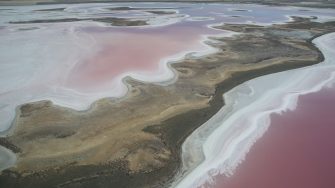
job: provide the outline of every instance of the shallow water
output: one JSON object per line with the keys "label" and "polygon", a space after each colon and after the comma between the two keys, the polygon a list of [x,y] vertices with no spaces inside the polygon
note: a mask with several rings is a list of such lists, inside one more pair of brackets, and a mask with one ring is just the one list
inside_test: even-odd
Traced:
{"label": "shallow water", "polygon": [[214,183],[206,186],[217,188],[245,188],[243,187],[272,188],[295,188],[299,187],[310,188],[320,187],[325,188],[331,188],[335,187],[335,182],[334,178],[335,170],[335,144],[334,140],[335,130],[335,97],[335,87],[330,88],[326,87],[315,93],[306,94],[299,97],[296,109],[278,114],[272,114],[270,127],[262,137],[255,144],[247,154],[245,160],[237,168],[233,175],[229,177],[223,175],[215,177]]}

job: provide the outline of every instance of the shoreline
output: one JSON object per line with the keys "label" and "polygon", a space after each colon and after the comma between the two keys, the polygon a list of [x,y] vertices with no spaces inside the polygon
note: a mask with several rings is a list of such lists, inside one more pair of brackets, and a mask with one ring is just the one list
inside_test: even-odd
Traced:
{"label": "shoreline", "polygon": [[[21,104],[15,107],[14,118],[11,122],[11,125],[5,130],[0,132],[0,138],[2,138],[10,136],[15,128],[17,114],[21,107],[26,105],[43,102],[51,103],[52,105],[57,106],[61,108],[67,108],[74,111],[78,113],[87,113],[94,110],[95,106],[101,101],[106,100],[111,100],[119,102],[125,99],[129,96],[129,93],[131,85],[126,80],[131,80],[145,84],[153,84],[159,86],[165,86],[169,85],[174,84],[178,78],[178,74],[172,66],[173,64],[183,62],[185,58],[190,56],[194,60],[215,54],[221,50],[209,44],[216,41],[212,38],[221,38],[232,37],[241,33],[224,30],[216,29],[217,24],[213,25],[210,24],[205,26],[209,28],[209,29],[218,30],[223,33],[219,34],[207,35],[201,35],[200,39],[197,42],[199,45],[197,50],[186,50],[173,55],[162,58],[158,63],[158,69],[154,71],[155,75],[147,76],[149,73],[142,72],[138,71],[131,71],[123,73],[113,80],[113,82],[120,82],[119,87],[125,88],[121,92],[117,92],[113,94],[109,92],[102,93],[97,95],[98,97],[93,96],[88,105],[83,106],[79,107],[74,105],[68,105],[64,102],[56,98],[53,99],[49,96],[45,96],[34,99]],[[74,91],[76,90],[68,89],[74,94],[80,95],[80,92]]]}
{"label": "shoreline", "polygon": [[[213,98],[214,98],[220,102],[218,104],[212,100],[209,102],[214,105],[214,109],[209,109],[209,111],[217,111],[210,115],[206,112],[207,108],[198,111],[206,111],[204,112],[193,112],[196,114],[189,112],[175,116],[177,122],[181,122],[177,119],[188,119],[188,117],[199,117],[203,116],[207,117],[209,116],[211,117],[225,105],[225,102],[221,94],[225,93],[237,86],[243,83],[252,79],[267,75],[284,71],[297,69],[299,68],[311,66],[320,63],[324,61],[324,57],[320,50],[312,43],[312,40],[326,34],[334,32],[332,31],[324,33],[320,34],[314,36],[310,39],[307,40],[310,47],[316,50],[319,54],[318,59],[314,62],[309,63],[301,65],[297,64],[298,65],[286,65],[288,64],[280,65],[275,65],[264,67],[259,69],[251,70],[243,72],[238,72],[234,73],[231,79],[227,79],[217,85],[215,90],[220,94],[215,94]],[[174,179],[176,175],[178,176],[181,165],[181,158],[177,158],[180,160],[176,163],[179,164],[177,170],[171,176],[166,183],[164,187],[169,187],[174,184]],[[179,156],[181,156],[181,148],[182,144],[187,137],[194,131],[198,127],[195,127],[182,137],[179,141],[179,147],[174,147]],[[199,127],[208,120],[208,119],[200,123]],[[150,129],[145,131],[156,132]],[[161,132],[165,132],[164,128]],[[228,85],[228,88],[224,87]],[[183,118],[184,115],[187,118]],[[172,140],[171,138],[166,140]]]}
{"label": "shoreline", "polygon": [[[213,98],[215,98],[209,102],[212,104],[211,108],[199,110],[201,112],[193,112],[196,114],[189,112],[175,116],[176,119],[183,119],[188,119],[188,117],[197,117],[202,116],[211,117],[225,105],[225,101],[221,95],[222,94],[245,82],[255,78],[283,71],[291,70],[300,68],[313,65],[322,62],[324,57],[320,52],[319,60],[315,63],[308,64],[302,65],[277,65],[269,66],[258,69],[242,72],[238,72],[234,73],[232,77],[236,78],[227,79],[217,85],[216,89],[216,93]],[[176,151],[180,157],[181,155],[181,146],[184,141],[197,127],[193,128],[193,130],[189,131],[179,140],[180,148]],[[170,187],[173,182],[174,181],[170,180],[166,187]],[[199,127],[207,121],[205,117],[202,123],[198,124]],[[172,176],[178,175],[180,173],[178,169]],[[208,114],[207,110],[213,113],[214,114]],[[160,131],[165,133],[165,130]],[[186,118],[182,117],[186,115]],[[151,131],[149,126],[150,129],[146,131]],[[179,120],[175,122],[180,122]],[[167,140],[172,140],[171,138]],[[317,36],[313,38],[317,38]],[[181,159],[180,161],[177,163],[180,163]],[[224,87],[227,86],[229,87]]]}
{"label": "shoreline", "polygon": [[[93,94],[84,95],[78,91],[63,87],[58,88],[64,96],[68,91],[68,95],[77,95],[77,98],[81,98],[77,101],[77,104],[72,104],[68,103],[60,97],[53,97],[54,93],[49,93],[36,97],[18,105],[13,113],[9,112],[13,117],[10,124],[6,130],[0,132],[0,137],[11,136],[18,112],[17,111],[23,106],[35,103],[44,102],[51,102],[52,105],[76,111],[79,113],[86,113],[93,110],[94,106],[101,101],[106,100],[121,101],[127,97],[131,86],[127,82],[128,79],[145,84],[153,84],[163,86],[174,83],[178,77],[178,75],[171,65],[172,64],[184,61],[186,57],[191,56],[195,60],[218,52],[219,50],[208,43],[215,41],[211,38],[218,37],[230,37],[239,33],[227,31],[214,28],[218,25],[208,24],[206,27],[213,30],[217,30],[221,32],[220,34],[202,34],[197,41],[197,45],[194,45],[195,50],[185,50],[176,54],[162,58],[158,64],[158,69],[154,71],[154,75],[146,76],[149,74],[138,71],[134,71],[124,72],[114,79],[112,83],[121,83],[118,85],[116,84],[120,91],[112,92],[110,90],[99,93],[98,91],[95,97]],[[138,26],[143,28],[147,26],[152,27],[149,25],[142,26]],[[80,100],[85,101],[78,105]]]}
{"label": "shoreline", "polygon": [[[98,92],[95,94],[89,94],[87,95],[73,89],[64,87],[59,87],[60,93],[63,95],[69,94],[67,95],[77,95],[79,99],[76,104],[68,103],[60,97],[54,97],[55,93],[47,93],[46,95],[42,95],[29,100],[16,106],[16,110],[27,104],[33,103],[37,103],[41,101],[50,101],[52,105],[71,109],[80,112],[89,112],[99,101],[109,99],[115,101],[120,101],[127,97],[130,85],[125,82],[128,78],[146,84],[153,84],[166,86],[168,84],[173,84],[179,76],[171,66],[172,64],[184,61],[186,57],[192,54],[192,58],[195,60],[207,56],[211,54],[218,53],[220,49],[210,44],[211,42],[215,42],[215,38],[220,38],[231,37],[235,35],[241,34],[241,32],[237,32],[219,29],[220,25],[218,22],[214,24],[207,24],[206,27],[210,29],[221,31],[221,34],[203,34],[198,41],[199,46],[197,50],[186,50],[174,55],[162,58],[159,63],[158,69],[154,71],[155,76],[148,76],[144,73],[133,71],[125,72],[121,74],[113,80],[112,85],[115,83],[121,83],[116,87],[121,91],[111,92],[110,90],[102,92]],[[0,137],[5,137],[11,134],[12,127],[15,123],[15,119],[17,112],[7,112],[14,116],[13,117],[10,124],[6,130],[0,132]],[[287,16],[288,20],[284,22],[276,22],[263,24],[257,23],[252,23],[259,26],[265,26],[278,25],[292,22],[294,20],[291,16]],[[319,22],[325,22],[328,20],[320,18]],[[160,75],[156,72],[162,73]],[[77,104],[81,101],[80,105]]]}
{"label": "shoreline", "polygon": [[[157,180],[158,184],[162,185],[163,182],[169,181],[180,164],[180,150],[181,145],[187,136],[206,121],[220,109],[224,103],[222,95],[233,87],[253,78],[275,72],[283,71],[310,65],[320,62],[323,57],[319,50],[315,49],[309,40],[307,43],[309,48],[316,50],[318,54],[316,60],[312,59],[308,61],[304,60],[295,60],[295,63],[287,63],[287,61],[280,63],[272,62],[272,65],[264,64],[255,66],[253,65],[247,65],[247,68],[240,70],[230,70],[230,77],[216,84],[214,91],[207,91],[203,89],[204,94],[209,101],[207,105],[200,103],[199,102],[198,109],[189,110],[193,108],[188,107],[188,109],[180,114],[176,113],[164,120],[159,124],[153,120],[153,125],[143,127],[144,132],[152,133],[162,140],[170,150],[172,159],[170,158],[167,166],[158,168],[158,170],[146,171],[138,173],[129,173],[127,166],[124,162],[111,163],[112,166],[116,165],[118,167],[113,167],[112,170],[119,169],[119,173],[112,173],[116,176],[121,176],[118,185],[136,185],[140,182],[144,183],[145,182],[153,179]],[[65,168],[69,174],[73,170],[81,174],[80,170],[87,168],[97,168],[99,173],[99,169],[98,166],[70,166]],[[170,64],[179,74],[181,70],[186,70],[190,71],[185,63]],[[11,180],[8,176],[16,172],[8,170],[0,176],[0,180]],[[128,83],[141,85],[153,85],[152,88],[159,87],[152,84],[139,83],[135,80],[129,80]],[[163,178],[166,181],[158,181],[162,178],[162,174],[171,174]],[[84,181],[85,184],[85,179],[74,180],[74,183]],[[181,74],[182,78],[187,78],[187,74]],[[129,176],[132,177],[132,182],[128,182]],[[289,23],[279,27],[284,27],[291,24]],[[43,187],[43,184],[34,187]],[[269,27],[261,27],[266,30]],[[51,171],[52,172],[45,172],[57,175]],[[199,117],[193,119],[189,117]],[[103,166],[100,168],[107,170]],[[181,128],[180,124],[184,125]],[[29,177],[34,179],[34,176]],[[220,76],[218,80],[222,79]],[[93,177],[99,179],[99,177]],[[89,186],[89,184],[84,185]]]}
{"label": "shoreline", "polygon": [[[327,168],[311,176],[320,166],[315,164],[324,163],[331,166],[335,162],[330,158],[325,157],[333,154],[327,149],[318,151],[309,151],[315,148],[330,148],[324,147],[328,143],[332,143],[330,139],[322,139],[328,135],[332,135],[333,130],[331,125],[334,120],[330,112],[331,105],[334,101],[331,94],[325,95],[324,91],[334,92],[335,75],[334,62],[334,55],[335,33],[333,32],[315,39],[313,42],[323,53],[326,59],[322,63],[312,66],[267,76],[247,82],[244,86],[252,88],[252,94],[244,96],[240,87],[227,94],[226,97],[233,94],[232,98],[235,100],[240,100],[244,97],[234,98],[239,92],[245,97],[255,96],[256,99],[246,99],[246,108],[250,110],[241,109],[242,105],[238,105],[237,110],[234,114],[235,118],[229,117],[221,127],[216,129],[205,144],[204,148],[212,148],[206,151],[206,162],[198,170],[200,176],[207,179],[214,178],[213,187],[219,187],[224,185],[228,187],[243,187],[250,185],[258,184],[258,187],[271,187],[269,183],[261,180],[265,177],[271,181],[273,186],[283,184],[287,187],[321,187],[317,184],[330,185],[334,183],[333,179],[321,179],[332,172],[327,173]],[[238,131],[237,137],[244,138],[238,146],[241,152],[229,153],[224,148],[221,143],[225,143],[224,138],[228,136],[228,133],[223,132],[223,127],[239,128],[239,124],[243,124],[243,127],[255,128],[255,132]],[[223,169],[219,164],[229,164],[233,165],[234,161],[239,166],[232,166],[232,174],[227,173],[227,169]],[[216,174],[200,175],[212,166],[219,175],[215,176]],[[307,177],[316,177],[312,180],[307,180],[309,183],[314,181],[314,185],[308,184],[303,180]],[[256,174],[250,169],[255,169],[258,165],[261,170],[257,169],[262,175]],[[248,123],[238,123],[232,119],[243,119]],[[319,159],[314,157],[308,158],[316,152],[320,157]],[[266,90],[264,94],[261,91],[272,86],[273,82],[273,90]],[[218,162],[225,157],[233,161]],[[292,176],[291,182],[287,183],[281,182],[287,179]],[[306,158],[311,160],[303,165],[301,165]],[[306,100],[307,96],[314,96],[314,100],[312,99]],[[276,174],[276,171],[282,171],[282,175]],[[288,153],[288,155],[281,156],[280,153]],[[310,167],[304,168],[307,164],[311,164]],[[252,146],[246,146],[249,141]],[[273,167],[267,161],[272,161]],[[276,166],[277,161],[281,167]],[[312,142],[314,147],[309,147]],[[280,83],[275,81],[280,79]],[[251,123],[251,119],[256,121]],[[324,152],[322,156],[318,154]],[[210,150],[214,148],[218,148],[215,150]],[[328,168],[330,171],[334,168]],[[244,184],[239,186],[235,184]],[[304,102],[300,101],[305,98]],[[248,151],[246,147],[250,147]],[[280,152],[277,150],[285,150]],[[217,151],[221,151],[219,155]],[[291,158],[295,162],[290,161]],[[221,138],[217,137],[219,134]]]}
{"label": "shoreline", "polygon": [[[191,150],[184,154],[183,159],[184,161],[182,170],[180,176],[177,175],[174,186],[181,187],[200,186],[207,182],[210,184],[211,178],[217,174],[222,174],[229,177],[234,173],[235,168],[237,168],[240,163],[244,161],[244,157],[247,153],[247,149],[244,153],[235,154],[233,159],[230,159],[232,154],[222,162],[216,162],[220,165],[211,167],[209,163],[218,155],[212,153],[219,150],[223,152],[227,150],[227,149],[218,148],[214,151],[214,149],[208,149],[215,145],[214,139],[223,138],[228,137],[220,130],[233,131],[229,128],[218,128],[228,124],[238,124],[238,122],[231,123],[232,118],[236,121],[243,118],[233,118],[234,117],[239,117],[238,113],[241,109],[252,108],[248,106],[265,97],[256,90],[257,95],[255,95],[256,99],[250,99],[248,100],[253,101],[235,108],[231,105],[236,105],[236,102],[239,98],[239,91],[246,87],[250,87],[251,93],[244,97],[252,98],[254,96],[255,88],[250,85],[249,82],[257,83],[257,80],[268,80],[265,78],[279,77],[276,75],[284,75],[283,77],[288,74],[300,71],[313,70],[313,67],[318,68],[322,67],[326,64],[323,53],[320,59],[320,63],[310,66],[301,67],[301,69],[288,69],[287,71],[264,75],[264,77],[258,77],[254,79],[251,79],[244,83],[236,87],[224,94],[224,99],[228,102],[228,106],[226,105],[220,109],[220,111],[210,119],[210,120],[193,132],[188,141],[184,142],[183,146],[183,150],[187,147],[191,147]],[[315,92],[322,89],[330,80],[330,78],[334,78],[334,74],[331,77],[315,86],[307,90],[300,93],[293,93],[284,101],[292,99],[295,102],[281,102],[279,107],[272,110],[267,109],[266,114],[261,116],[260,119],[267,119],[270,115],[282,112],[288,109],[293,111],[291,103],[296,103],[299,96]],[[262,128],[258,132],[251,135],[249,139],[245,138],[248,141],[243,146],[248,147],[248,151],[259,138],[264,134],[266,134],[267,125],[264,123],[264,127],[260,125]],[[321,51],[324,45],[319,42],[314,40],[323,40],[330,35],[331,36],[335,36],[335,32],[325,33],[325,34],[313,37],[310,41],[318,48],[320,52],[326,53],[325,51]],[[184,164],[188,160],[193,161],[193,164]],[[218,135],[217,131],[221,132],[220,137],[211,135]],[[195,180],[193,182],[187,181],[187,178]],[[209,169],[212,169],[214,173],[206,174],[209,173]],[[267,121],[263,120],[257,125],[262,124]],[[329,62],[329,54],[327,53],[326,55]],[[220,158],[224,157],[219,154]],[[271,93],[267,89],[266,92]],[[204,151],[203,149],[207,149],[208,151]],[[188,176],[192,174],[192,178]],[[229,121],[229,123],[222,124]],[[198,158],[202,156],[201,160]],[[256,97],[260,95],[262,97]],[[193,177],[197,175],[197,178]],[[283,107],[280,105],[284,104]]]}

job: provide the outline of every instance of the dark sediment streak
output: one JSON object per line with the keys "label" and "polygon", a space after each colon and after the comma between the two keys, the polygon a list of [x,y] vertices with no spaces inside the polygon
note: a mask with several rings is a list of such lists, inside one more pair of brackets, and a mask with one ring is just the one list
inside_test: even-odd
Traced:
{"label": "dark sediment streak", "polygon": [[41,23],[56,23],[69,22],[88,21],[93,21],[111,24],[111,25],[116,26],[140,26],[149,25],[143,20],[135,20],[124,18],[108,17],[104,17],[106,18],[88,18],[82,19],[78,18],[74,18],[54,19],[48,19],[38,20],[22,21],[8,22],[11,24],[22,24]]}

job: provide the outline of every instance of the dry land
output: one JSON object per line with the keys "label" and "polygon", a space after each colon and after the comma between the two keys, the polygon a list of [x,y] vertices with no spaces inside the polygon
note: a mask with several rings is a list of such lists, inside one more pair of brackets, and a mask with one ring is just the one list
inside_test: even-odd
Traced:
{"label": "dry land", "polygon": [[311,42],[314,37],[330,32],[334,32],[335,22],[321,23],[312,22],[308,19],[296,18],[294,22],[286,24],[266,27],[250,25],[224,25],[217,28],[243,33],[230,38],[216,38],[209,44],[221,50],[217,53],[196,59],[192,58],[187,58],[171,66],[178,75],[177,81],[167,86],[139,82],[130,78],[124,79],[129,88],[128,94],[120,99],[102,99],[94,103],[89,110],[80,112],[54,105],[49,101],[42,101],[23,105],[17,109],[17,115],[15,120],[13,133],[9,136],[0,140],[0,144],[16,152],[18,159],[16,167],[3,171],[0,177],[0,186],[8,188],[34,188],[57,187],[75,188],[108,187],[161,187],[168,184],[180,167],[180,147],[186,137],[195,129],[201,125],[217,112],[224,104],[222,94],[240,83],[262,75],[310,65],[323,61],[322,55]]}

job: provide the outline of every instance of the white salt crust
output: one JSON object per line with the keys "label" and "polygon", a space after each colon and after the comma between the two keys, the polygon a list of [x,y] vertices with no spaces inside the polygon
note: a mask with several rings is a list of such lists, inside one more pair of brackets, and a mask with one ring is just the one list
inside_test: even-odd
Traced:
{"label": "white salt crust", "polygon": [[270,115],[274,113],[280,113],[296,109],[297,100],[300,95],[316,92],[325,87],[331,87],[335,82],[335,33],[330,33],[314,39],[313,42],[323,54],[325,58],[324,62],[308,67],[262,76],[246,82],[236,87],[230,91],[224,94],[225,106],[207,122],[196,130],[187,138],[182,147],[182,155],[183,167],[180,173],[177,175],[172,187],[183,188],[199,187],[205,183],[213,183],[213,176],[220,174],[231,176],[238,165],[243,161],[245,156],[253,145],[266,131],[270,123]]}

